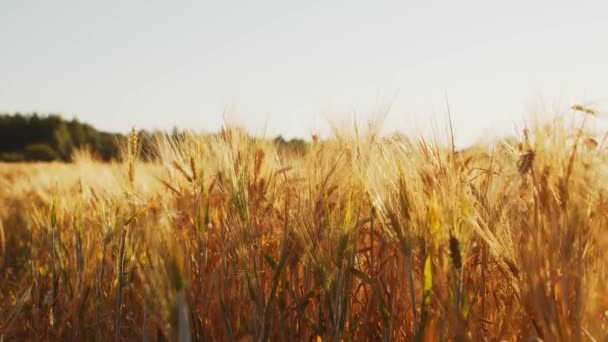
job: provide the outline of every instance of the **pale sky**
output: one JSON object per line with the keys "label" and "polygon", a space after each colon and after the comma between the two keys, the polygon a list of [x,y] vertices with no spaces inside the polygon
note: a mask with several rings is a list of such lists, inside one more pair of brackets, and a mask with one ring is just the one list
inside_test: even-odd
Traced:
{"label": "pale sky", "polygon": [[393,104],[383,128],[387,132],[398,130],[408,133],[427,132],[431,126],[444,131],[447,95],[459,144],[466,144],[481,137],[514,133],[517,126],[541,97],[547,106],[583,103],[602,107],[608,105],[608,2],[604,1],[286,1],[58,1],[0,0],[0,112],[52,112],[86,121],[103,130],[126,132],[132,127],[169,129],[174,126],[216,132],[225,118],[236,122],[255,134],[309,137],[312,132],[327,134],[330,122],[350,123],[355,119],[362,124],[372,116],[376,106]]}

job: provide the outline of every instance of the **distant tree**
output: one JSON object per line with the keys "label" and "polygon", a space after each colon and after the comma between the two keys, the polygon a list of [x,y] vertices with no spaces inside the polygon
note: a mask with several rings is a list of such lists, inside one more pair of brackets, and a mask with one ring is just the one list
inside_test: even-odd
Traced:
{"label": "distant tree", "polygon": [[68,127],[64,122],[60,122],[54,130],[53,133],[53,145],[55,150],[59,156],[63,160],[68,160],[71,156],[72,151],[74,147],[71,136],[70,131]]}
{"label": "distant tree", "polygon": [[280,152],[284,153],[305,154],[308,144],[305,140],[301,139],[294,138],[288,141],[287,141],[281,136],[279,136],[274,139],[274,144],[276,145]]}
{"label": "distant tree", "polygon": [[21,162],[25,160],[23,153],[17,152],[3,152],[5,153],[0,153],[0,161],[5,162]]}
{"label": "distant tree", "polygon": [[87,138],[86,125],[80,124],[75,118],[67,124],[72,140],[73,145],[78,147],[83,145],[87,142]]}
{"label": "distant tree", "polygon": [[[75,119],[66,121],[56,114],[42,116],[35,113],[30,115],[24,115],[17,113],[13,115],[0,114],[0,152],[5,156],[0,158],[6,161],[19,159],[18,154],[25,155],[25,149],[27,145],[38,144],[44,144],[54,152],[54,157],[65,161],[69,160],[74,149],[87,148],[96,155],[100,156],[104,160],[109,160],[117,158],[119,150],[118,145],[122,136],[118,134],[112,134],[98,131],[90,125],[82,123]],[[31,153],[24,158],[34,158]]]}
{"label": "distant tree", "polygon": [[284,138],[280,135],[274,139],[274,141],[275,145],[280,146],[282,146],[286,144],[286,142]]}
{"label": "distant tree", "polygon": [[31,161],[50,161],[57,160],[59,156],[57,154],[51,147],[45,144],[30,144],[24,147],[24,155],[26,160]]}
{"label": "distant tree", "polygon": [[127,139],[123,136],[118,134],[100,133],[99,138],[99,148],[98,152],[103,161],[109,161],[115,159],[119,157],[120,150],[119,146]]}

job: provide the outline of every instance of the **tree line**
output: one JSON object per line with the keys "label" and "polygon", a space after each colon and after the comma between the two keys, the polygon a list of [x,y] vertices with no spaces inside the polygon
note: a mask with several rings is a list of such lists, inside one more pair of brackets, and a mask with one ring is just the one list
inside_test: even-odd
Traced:
{"label": "tree line", "polygon": [[102,160],[110,160],[118,157],[120,139],[123,139],[122,135],[99,131],[90,125],[80,122],[76,119],[68,121],[55,114],[45,115],[16,113],[12,115],[6,114],[0,114],[0,161],[48,161],[57,160],[68,161],[74,150],[83,147],[87,147]]}
{"label": "tree line", "polygon": [[[86,148],[100,160],[107,161],[119,159],[120,147],[126,138],[123,134],[103,132],[86,123],[81,122],[76,119],[66,120],[57,114],[43,115],[14,113],[16,114],[0,114],[0,161],[5,162],[38,161],[70,161],[73,152],[78,149]],[[280,136],[273,140],[280,150],[303,154],[308,144],[302,139],[286,140]],[[169,134],[158,131],[151,132],[142,130],[138,132],[142,151],[146,157],[153,154],[153,137],[158,134]],[[185,133],[174,128],[170,136],[178,136]]]}

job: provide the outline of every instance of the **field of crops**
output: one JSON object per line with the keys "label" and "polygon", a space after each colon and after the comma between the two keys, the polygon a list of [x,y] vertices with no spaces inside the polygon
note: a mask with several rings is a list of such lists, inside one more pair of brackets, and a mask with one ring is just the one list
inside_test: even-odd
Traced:
{"label": "field of crops", "polygon": [[103,164],[81,151],[70,164],[0,164],[0,341],[54,340],[355,341],[387,340],[408,341],[486,340],[605,341],[608,336],[608,161],[603,140],[585,134],[585,127],[567,127],[560,119],[521,131],[519,137],[461,150],[429,140],[380,137],[374,127],[324,140],[314,139],[303,153],[282,153],[270,140],[252,139],[233,127],[216,136],[203,138],[157,139],[155,160],[139,159],[137,135],[130,136],[121,161]]}

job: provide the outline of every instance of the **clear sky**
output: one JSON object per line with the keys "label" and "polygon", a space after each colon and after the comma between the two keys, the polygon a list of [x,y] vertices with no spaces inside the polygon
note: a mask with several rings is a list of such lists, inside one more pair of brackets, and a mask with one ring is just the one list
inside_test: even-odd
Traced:
{"label": "clear sky", "polygon": [[441,131],[445,128],[447,94],[459,143],[467,143],[483,136],[514,133],[516,126],[539,99],[549,106],[584,102],[595,106],[608,104],[608,2],[602,1],[305,1],[77,1],[54,1],[0,0],[0,112],[53,112],[87,121],[102,129],[125,132],[131,127],[169,129],[174,126],[210,131],[219,129],[224,119],[236,121],[255,134],[309,137],[312,132],[328,133],[329,122],[365,122],[378,106],[393,105],[384,125],[385,131],[424,132],[433,124]]}

